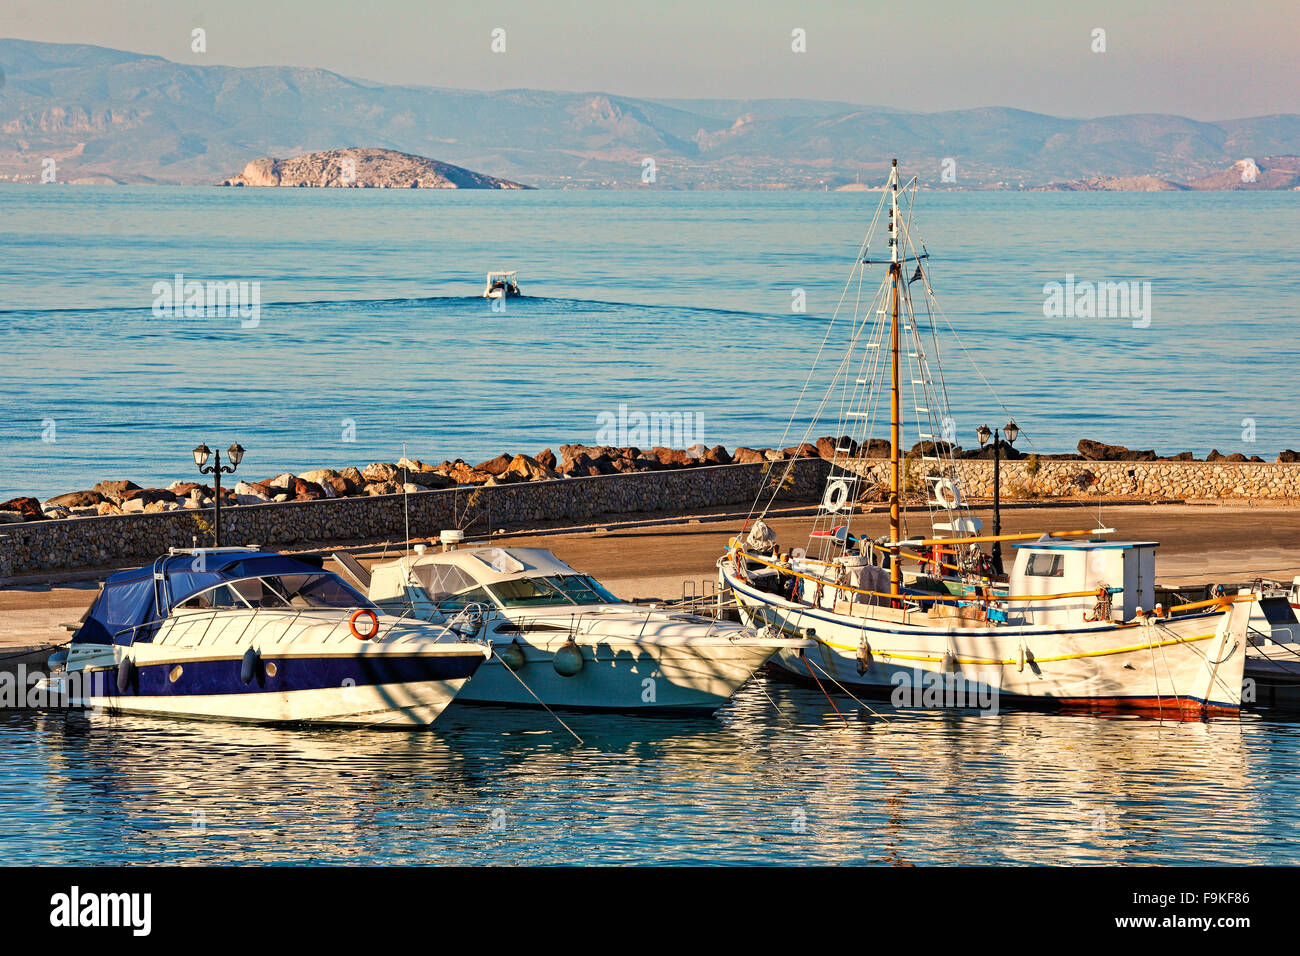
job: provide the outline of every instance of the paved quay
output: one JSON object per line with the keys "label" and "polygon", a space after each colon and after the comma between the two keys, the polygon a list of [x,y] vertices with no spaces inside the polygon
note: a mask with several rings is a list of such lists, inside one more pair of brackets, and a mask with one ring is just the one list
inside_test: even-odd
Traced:
{"label": "paved quay", "polygon": [[[1112,539],[1158,540],[1157,582],[1168,587],[1200,586],[1208,582],[1246,582],[1259,576],[1288,582],[1300,573],[1300,508],[1235,504],[1213,505],[1100,505],[1081,506],[1009,507],[1003,511],[1004,533],[1115,528]],[[576,568],[593,574],[622,598],[679,600],[685,587],[701,591],[705,582],[715,579],[715,563],[730,536],[740,530],[743,512],[649,517],[626,526],[615,521],[576,528],[500,534],[489,539],[494,544],[549,548]],[[76,581],[65,575],[52,584],[34,580],[26,585],[0,589],[0,645],[13,649],[62,642],[69,636],[60,625],[77,620],[95,597],[95,576]],[[769,520],[783,548],[804,545],[810,520],[804,513]],[[365,567],[401,552],[401,542],[348,548]],[[855,526],[873,535],[887,532],[887,514],[878,513],[855,518]],[[988,529],[992,520],[985,510],[976,511]],[[467,544],[480,544],[487,539],[471,539]]]}

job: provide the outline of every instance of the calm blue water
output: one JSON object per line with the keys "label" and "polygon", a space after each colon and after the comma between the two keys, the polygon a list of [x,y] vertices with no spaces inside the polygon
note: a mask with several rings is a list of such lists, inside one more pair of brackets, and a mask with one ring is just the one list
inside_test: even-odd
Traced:
{"label": "calm blue water", "polygon": [[1194,724],[1004,712],[995,717],[881,709],[872,717],[841,697],[847,728],[816,690],[769,682],[746,690],[715,718],[673,719],[568,716],[584,744],[571,740],[544,713],[453,706],[429,732],[310,732],[132,718],[95,718],[10,712],[0,715],[0,848],[8,865],[152,863],[626,863],[1139,864],[1162,863],[1293,864],[1300,862],[1300,725],[1248,717]]}
{"label": "calm blue water", "polygon": [[[597,441],[598,416],[619,408],[696,414],[708,443],[768,445],[778,441],[877,199],[875,194],[524,193],[0,187],[0,343],[8,372],[0,381],[0,495],[69,491],[108,476],[163,483],[192,474],[191,447],[242,442],[250,475],[397,458],[402,446],[427,461]],[[309,732],[136,719],[0,712],[0,848],[7,863],[470,862],[1300,863],[1300,725],[1257,717],[1185,724],[1005,712],[995,717],[889,710],[868,717],[843,698],[847,730],[819,692],[763,680],[712,719],[569,718],[586,743],[569,740],[545,714],[453,707],[430,733]],[[932,275],[954,327],[1038,451],[1065,451],[1084,435],[1167,452],[1241,449],[1268,457],[1300,443],[1296,380],[1300,237],[1297,194],[976,194],[922,195],[919,223],[933,257]],[[245,330],[236,319],[155,319],[152,286],[179,271],[192,278],[261,281],[261,324]],[[1042,285],[1077,278],[1152,282],[1152,321],[1044,319]],[[962,353],[949,347],[944,366],[960,435],[1005,415]],[[528,297],[495,314],[478,295],[488,268],[518,267]],[[790,313],[793,288],[806,290],[808,313]],[[1241,419],[1256,419],[1256,442],[1243,444]]]}
{"label": "calm blue water", "polygon": [[[708,443],[770,445],[778,442],[878,197],[872,193],[480,192],[0,186],[0,345],[8,371],[0,383],[0,495],[58,493],[117,476],[155,484],[192,476],[191,447],[242,442],[250,475],[396,459],[404,441],[411,456],[434,461],[597,441],[598,415],[629,410],[693,413]],[[1164,451],[1242,450],[1268,457],[1300,443],[1296,379],[1300,193],[1022,194],[921,194],[917,220],[932,255],[932,277],[954,328],[1023,429],[1029,450],[1066,451],[1085,436]],[[261,282],[261,324],[246,330],[236,318],[155,319],[152,286],[177,274]],[[1152,325],[1136,330],[1129,319],[1047,319],[1042,285],[1069,275],[1091,280],[1152,282]],[[969,440],[979,423],[1001,424],[1004,414],[963,353],[949,346],[945,366],[959,436]],[[478,297],[487,269],[518,268],[527,298],[496,314]],[[807,314],[790,313],[794,288],[807,293]],[[1255,442],[1243,442],[1243,417],[1256,420]]]}

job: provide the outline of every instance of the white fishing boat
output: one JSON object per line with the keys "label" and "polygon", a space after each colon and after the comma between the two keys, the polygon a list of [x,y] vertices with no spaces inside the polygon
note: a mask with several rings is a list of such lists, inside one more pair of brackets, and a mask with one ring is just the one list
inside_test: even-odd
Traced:
{"label": "white fishing boat", "polygon": [[466,642],[445,627],[384,613],[316,559],[238,548],[172,550],[151,565],[110,575],[71,642],[66,657],[52,661],[51,685],[73,705],[123,713],[255,722],[377,726],[424,726],[433,722],[485,660],[485,646]]}
{"label": "white fishing boat", "polygon": [[759,636],[752,628],[675,609],[641,606],[620,600],[589,575],[580,573],[545,549],[456,546],[460,532],[450,532],[443,551],[417,553],[374,565],[368,573],[345,556],[335,556],[375,603],[389,611],[444,623],[466,636],[491,643],[492,657],[462,690],[458,701],[600,710],[709,712],[721,706],[779,650],[796,650],[811,643],[802,638]]}
{"label": "white fishing boat", "polygon": [[[814,650],[781,650],[773,660],[792,675],[865,694],[963,707],[984,701],[1184,714],[1235,712],[1240,708],[1250,598],[1225,598],[1155,611],[1153,542],[1106,541],[1107,529],[985,536],[962,496],[938,345],[941,314],[930,283],[928,254],[914,224],[915,180],[901,188],[896,161],[842,299],[855,304],[842,351],[829,368],[813,367],[808,380],[827,382],[826,398],[808,421],[807,442],[828,408],[837,409],[837,449],[807,547],[783,551],[762,518],[766,511],[760,496],[748,536],[733,538],[719,565],[720,587],[734,594],[745,622],[778,633],[813,638]],[[863,492],[878,485],[887,485],[889,535],[874,541],[853,531]],[[1013,569],[1006,578],[981,546],[1001,541],[1020,542]],[[889,427],[889,461],[862,456],[878,420]],[[914,454],[905,454],[903,407],[916,422]],[[888,254],[870,259],[877,224],[884,219]],[[884,272],[873,298],[862,276],[876,265]],[[785,475],[772,475],[772,500]],[[907,492],[925,503],[907,507]],[[826,341],[842,317],[838,309]]]}
{"label": "white fishing boat", "polygon": [[517,273],[513,271],[495,271],[487,273],[486,284],[482,297],[492,299],[518,297],[522,295],[517,282]]}

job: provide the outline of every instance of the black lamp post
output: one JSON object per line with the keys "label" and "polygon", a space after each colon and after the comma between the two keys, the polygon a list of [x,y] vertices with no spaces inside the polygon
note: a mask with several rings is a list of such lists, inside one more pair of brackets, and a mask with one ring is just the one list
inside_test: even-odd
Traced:
{"label": "black lamp post", "polygon": [[[1019,434],[1018,427],[1012,419],[1002,430],[990,430],[986,424],[977,428],[977,436],[982,449],[992,438],[994,454],[993,507],[994,514],[993,533],[995,538],[1001,534],[1000,509],[1000,439],[1004,437],[1009,445],[1013,445]],[[995,573],[1000,575],[1004,573],[1001,540],[995,540],[992,549],[992,561]]]}
{"label": "black lamp post", "polygon": [[[220,517],[221,495],[221,474],[234,474],[243,456],[245,450],[237,443],[233,443],[227,450],[228,458],[231,464],[227,467],[221,464],[220,450],[213,452],[204,443],[193,450],[194,460],[201,474],[212,474],[214,478],[214,547],[221,547],[221,526]],[[215,456],[213,465],[204,467],[210,456]]]}

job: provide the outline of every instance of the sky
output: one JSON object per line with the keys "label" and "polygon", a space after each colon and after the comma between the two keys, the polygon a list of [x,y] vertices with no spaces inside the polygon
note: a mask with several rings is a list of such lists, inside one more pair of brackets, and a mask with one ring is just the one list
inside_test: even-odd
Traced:
{"label": "sky", "polygon": [[[60,43],[84,43],[159,55],[182,63],[322,67],[348,76],[390,83],[481,89],[524,88],[606,92],[653,98],[813,98],[930,111],[1001,105],[1074,118],[1136,113],[1171,113],[1207,120],[1300,111],[1300,4],[1293,0],[1085,0],[1011,0],[875,2],[740,0],[588,0],[513,2],[506,0],[245,0],[5,0],[0,7],[0,36]],[[191,50],[194,29],[205,30],[206,52]],[[504,52],[491,50],[495,29],[504,29]],[[793,51],[795,30],[805,31],[805,51]],[[1094,51],[1096,30],[1104,30],[1104,51]]]}

